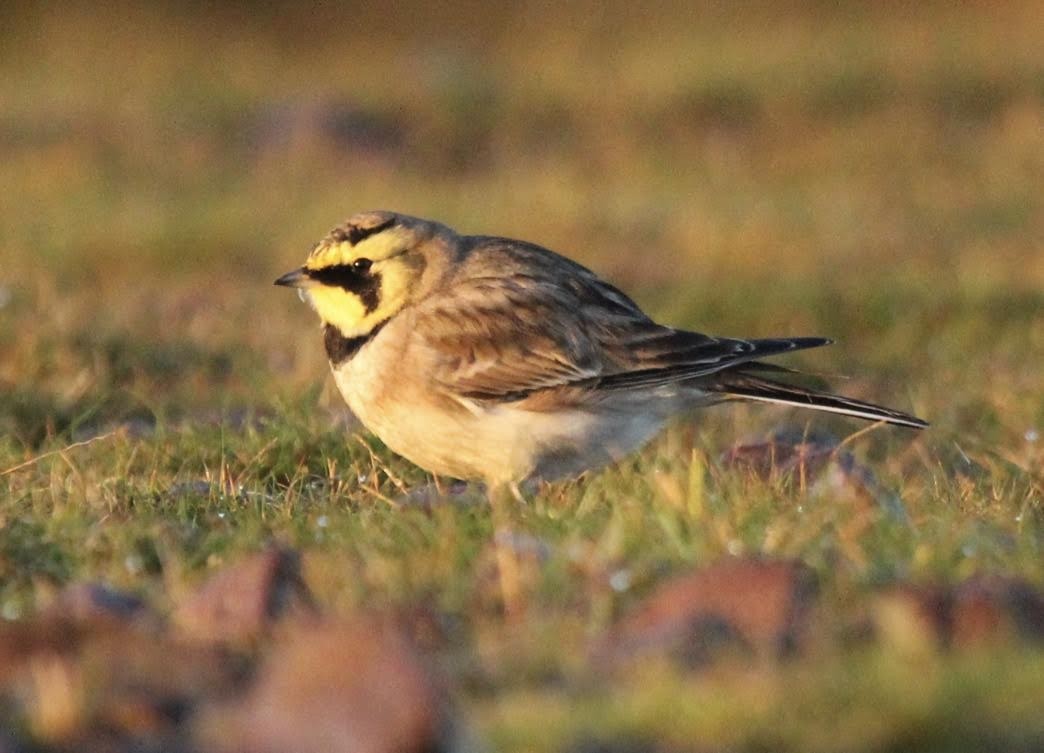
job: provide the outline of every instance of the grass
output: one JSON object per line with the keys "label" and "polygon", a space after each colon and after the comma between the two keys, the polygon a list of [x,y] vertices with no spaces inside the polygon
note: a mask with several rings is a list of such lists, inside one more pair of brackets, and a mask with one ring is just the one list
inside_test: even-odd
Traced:
{"label": "grass", "polygon": [[[667,575],[737,552],[799,558],[814,569],[833,608],[890,580],[953,583],[982,572],[1018,576],[1043,587],[1044,275],[1044,45],[1033,2],[974,6],[753,5],[737,11],[666,2],[637,19],[623,3],[574,8],[345,10],[300,11],[288,4],[183,13],[162,3],[108,11],[73,5],[59,13],[19,5],[5,9],[0,41],[0,615],[23,617],[52,589],[76,580],[106,580],[164,603],[215,568],[275,539],[303,549],[308,579],[329,609],[429,604],[445,617],[447,636],[438,654],[468,716],[498,750],[560,749],[585,739],[657,741],[667,749],[824,750],[1031,748],[1044,736],[1029,700],[1043,693],[1040,648],[1009,646],[994,653],[909,655],[889,647],[691,676],[659,665],[596,681],[584,659],[587,643]],[[910,409],[934,422],[924,435],[875,429],[849,447],[905,504],[910,524],[826,489],[813,494],[726,468],[718,457],[741,437],[763,437],[782,424],[848,435],[859,425],[761,407],[717,408],[673,429],[637,457],[582,482],[552,486],[512,514],[513,529],[546,552],[522,568],[527,609],[521,624],[505,624],[491,580],[491,514],[482,504],[405,510],[389,502],[427,478],[370,437],[349,442],[343,407],[330,383],[311,312],[270,283],[343,216],[377,206],[437,217],[463,230],[528,238],[570,254],[611,278],[665,322],[731,335],[825,334],[839,344],[795,363],[833,377],[846,392]]]}

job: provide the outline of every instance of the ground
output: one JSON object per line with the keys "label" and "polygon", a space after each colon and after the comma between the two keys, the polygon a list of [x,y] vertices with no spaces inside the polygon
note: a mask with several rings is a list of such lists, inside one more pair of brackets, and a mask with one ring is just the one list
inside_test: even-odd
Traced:
{"label": "ground", "polygon": [[[330,615],[426,608],[450,629],[428,651],[468,724],[493,750],[601,750],[600,744],[671,750],[1027,749],[1040,745],[1044,665],[1039,642],[1011,639],[976,648],[911,648],[873,616],[883,588],[949,589],[985,576],[1041,588],[1044,480],[1044,31],[1038,3],[722,5],[665,2],[638,14],[626,4],[311,9],[280,3],[182,11],[163,3],[116,8],[9,6],[0,15],[0,615],[17,624],[71,583],[100,582],[143,596],[160,614],[220,568],[275,545],[297,549],[313,598]],[[498,544],[489,506],[467,500],[403,506],[403,497],[431,480],[353,424],[332,386],[312,312],[271,281],[300,263],[316,240],[352,212],[379,207],[436,218],[463,231],[526,238],[572,256],[621,286],[661,322],[731,336],[827,335],[838,344],[786,360],[852,395],[908,410],[933,422],[925,433],[888,428],[763,406],[721,406],[681,421],[639,455],[599,474],[546,488],[510,513]],[[593,649],[664,583],[729,557],[803,563],[814,576],[829,635],[787,659],[762,658],[695,669],[658,659],[594,680]],[[856,478],[756,472],[733,457],[780,434],[820,449],[839,441]],[[493,549],[517,558],[519,601],[506,610]],[[847,641],[864,617],[894,640]]]}

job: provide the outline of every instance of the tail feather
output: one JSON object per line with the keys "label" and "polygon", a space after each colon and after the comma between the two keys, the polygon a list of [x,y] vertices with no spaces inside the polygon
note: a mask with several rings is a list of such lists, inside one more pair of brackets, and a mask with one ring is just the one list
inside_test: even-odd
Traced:
{"label": "tail feather", "polygon": [[741,373],[731,373],[725,372],[721,381],[705,388],[729,397],[808,408],[918,429],[928,427],[928,423],[912,415],[892,409],[830,393],[807,389]]}

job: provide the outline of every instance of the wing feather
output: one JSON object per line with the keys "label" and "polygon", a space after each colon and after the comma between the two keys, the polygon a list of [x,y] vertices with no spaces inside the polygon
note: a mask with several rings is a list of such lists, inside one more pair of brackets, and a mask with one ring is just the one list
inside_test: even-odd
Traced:
{"label": "wing feather", "polygon": [[[828,343],[822,338],[751,340],[719,338],[658,325],[645,315],[630,298],[586,269],[570,262],[564,270],[559,257],[548,259],[538,254],[536,259],[530,257],[516,270],[492,270],[453,281],[452,294],[433,296],[417,308],[415,333],[429,353],[433,380],[444,391],[458,398],[496,402],[517,401],[552,391],[592,397],[605,391],[662,386],[702,377],[762,357]],[[510,253],[519,253],[518,246],[511,246]]]}
{"label": "wing feather", "polygon": [[447,391],[475,399],[514,400],[532,392],[590,379],[603,374],[608,366],[595,340],[590,337],[584,316],[566,291],[550,283],[511,277],[493,278],[457,283],[452,297],[444,297],[418,310],[416,332],[435,357],[433,378]]}

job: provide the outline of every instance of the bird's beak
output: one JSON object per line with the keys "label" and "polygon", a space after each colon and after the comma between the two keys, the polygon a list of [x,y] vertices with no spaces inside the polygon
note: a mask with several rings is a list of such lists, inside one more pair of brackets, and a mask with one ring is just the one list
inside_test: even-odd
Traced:
{"label": "bird's beak", "polygon": [[274,283],[276,285],[297,288],[301,288],[309,286],[312,282],[305,267],[301,267],[279,277]]}

